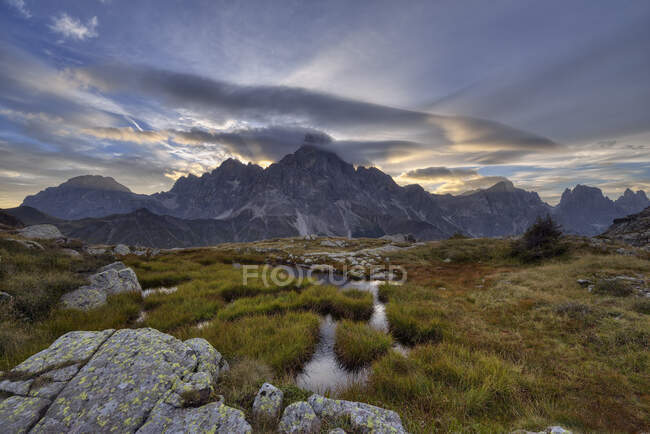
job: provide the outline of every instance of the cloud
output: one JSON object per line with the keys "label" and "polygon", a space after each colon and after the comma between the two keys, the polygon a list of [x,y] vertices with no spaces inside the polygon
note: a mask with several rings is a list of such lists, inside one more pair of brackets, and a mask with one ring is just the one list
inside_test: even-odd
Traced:
{"label": "cloud", "polygon": [[163,132],[134,130],[132,127],[96,127],[94,128],[85,128],[80,131],[83,134],[89,135],[96,138],[124,142],[130,142],[142,144],[145,143],[155,143],[167,140],[168,135]]}
{"label": "cloud", "polygon": [[49,27],[53,32],[61,34],[65,38],[80,40],[84,40],[88,38],[93,38],[98,36],[97,30],[98,24],[98,20],[96,16],[94,16],[88,20],[86,24],[84,24],[78,19],[70,16],[66,13],[63,13],[52,19],[52,23]]}
{"label": "cloud", "polygon": [[405,177],[430,181],[436,181],[454,179],[463,179],[469,177],[474,177],[479,176],[476,170],[472,169],[465,169],[461,168],[457,169],[451,169],[444,167],[429,167],[427,168],[423,168],[412,170],[406,173]]}
{"label": "cloud", "polygon": [[6,3],[11,6],[25,18],[31,18],[31,13],[27,7],[27,6],[24,0],[6,0]]}

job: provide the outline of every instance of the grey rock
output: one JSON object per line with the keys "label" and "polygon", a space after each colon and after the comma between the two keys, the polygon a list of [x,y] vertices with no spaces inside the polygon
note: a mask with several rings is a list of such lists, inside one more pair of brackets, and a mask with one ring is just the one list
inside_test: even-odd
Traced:
{"label": "grey rock", "polygon": [[30,357],[13,369],[11,372],[35,376],[39,374],[75,364],[83,363],[88,360],[104,341],[113,334],[114,330],[105,330],[103,331],[75,331],[67,333],[59,338],[46,349]]}
{"label": "grey rock", "polygon": [[328,434],[346,434],[346,432],[341,428],[336,428],[334,429],[329,431]]}
{"label": "grey rock", "polygon": [[392,234],[388,235],[385,235],[379,238],[393,242],[414,242],[416,241],[414,236],[410,234]]}
{"label": "grey rock", "polygon": [[319,417],[324,418],[349,418],[350,422],[355,430],[364,433],[405,433],[401,420],[398,414],[393,411],[363,403],[340,400],[332,400],[316,394],[307,399],[309,403]]}
{"label": "grey rock", "polygon": [[302,401],[300,402],[296,402],[286,407],[283,413],[282,417],[278,426],[278,430],[282,433],[289,434],[307,434],[318,433],[321,427],[321,423],[319,418],[312,408],[307,402]]}
{"label": "grey rock", "polygon": [[26,396],[28,393],[33,380],[20,380],[16,381],[8,380],[4,380],[0,382],[0,392],[3,392],[15,395],[19,395]]}
{"label": "grey rock", "polygon": [[577,282],[580,286],[587,286],[591,284],[592,282],[590,280],[586,279],[578,279]]}
{"label": "grey rock", "polygon": [[572,431],[567,430],[560,426],[549,426],[545,430],[537,432],[535,431],[529,431],[521,429],[519,430],[513,431],[509,434],[572,434]]}
{"label": "grey rock", "polygon": [[282,407],[283,397],[283,391],[268,383],[264,383],[259,390],[255,398],[252,409],[253,417],[260,419],[275,420],[279,415]]}
{"label": "grey rock", "polygon": [[218,380],[221,373],[227,371],[226,367],[227,363],[220,353],[207,341],[201,338],[192,338],[183,342],[194,351],[197,358],[197,371],[201,372],[205,372],[210,375],[211,381],[215,382]]}
{"label": "grey rock", "polygon": [[33,425],[40,419],[44,410],[50,405],[51,401],[42,398],[14,396],[0,402],[0,420],[2,423],[2,428],[3,432],[15,434],[28,432]]}
{"label": "grey rock", "polygon": [[168,434],[195,433],[219,433],[228,434],[251,433],[252,429],[246,420],[242,411],[225,406],[222,402],[207,404],[197,408],[178,408],[166,403],[160,403],[154,408],[145,424],[136,432],[140,434],[157,434],[163,432]]}
{"label": "grey rock", "polygon": [[87,253],[94,256],[106,254],[107,250],[106,248],[94,247],[87,247],[86,250]]}
{"label": "grey rock", "polygon": [[191,406],[196,406],[208,403],[214,392],[213,381],[211,376],[206,372],[196,372],[191,374],[187,381],[180,381],[175,384],[171,394],[165,398],[165,402],[179,408]]}
{"label": "grey rock", "polygon": [[48,371],[41,375],[40,378],[46,381],[53,382],[63,382],[68,381],[76,375],[79,370],[79,365],[70,365],[61,368]]}
{"label": "grey rock", "polygon": [[79,372],[68,383],[49,408],[44,419],[35,426],[34,432],[43,432],[49,426],[56,426],[66,431],[103,432],[113,431],[124,432],[133,432],[144,423],[148,414],[153,408],[181,378],[189,378],[197,363],[193,350],[175,338],[152,329],[117,330],[100,346]]}
{"label": "grey rock", "polygon": [[24,237],[30,239],[47,239],[45,240],[64,238],[64,236],[56,226],[48,224],[43,224],[37,225],[28,226],[18,232]]}
{"label": "grey rock", "polygon": [[109,295],[114,295],[127,292],[142,292],[140,284],[134,271],[129,268],[124,268],[124,264],[117,262],[101,268],[100,272],[90,276],[90,285],[81,287],[74,291],[64,294],[61,300],[65,307],[71,309],[90,310],[101,306],[105,304]]}
{"label": "grey rock", "polygon": [[44,250],[44,247],[39,243],[35,241],[31,240],[25,240],[15,239],[9,238],[8,241],[12,241],[22,245],[23,246],[29,249],[33,249]]}
{"label": "grey rock", "polygon": [[0,291],[0,303],[7,303],[12,301],[13,300],[13,296],[3,291]]}
{"label": "grey rock", "polygon": [[77,251],[73,249],[65,248],[60,250],[61,252],[62,253],[68,256],[75,258],[81,258],[82,255]]}
{"label": "grey rock", "polygon": [[113,250],[113,252],[117,255],[127,255],[131,253],[131,251],[129,247],[123,244],[118,244]]}
{"label": "grey rock", "polygon": [[67,293],[62,296],[61,301],[65,308],[71,309],[86,310],[95,309],[107,303],[107,294],[104,290],[100,289],[86,287],[82,287],[74,291]]}
{"label": "grey rock", "polygon": [[121,261],[117,261],[102,267],[98,269],[96,273],[101,273],[108,270],[114,270],[118,271],[127,268],[125,264]]}

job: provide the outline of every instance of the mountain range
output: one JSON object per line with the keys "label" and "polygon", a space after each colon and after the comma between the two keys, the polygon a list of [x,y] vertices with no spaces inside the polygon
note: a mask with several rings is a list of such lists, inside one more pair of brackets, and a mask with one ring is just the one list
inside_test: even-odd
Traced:
{"label": "mountain range", "polygon": [[419,185],[400,186],[388,175],[373,167],[354,167],[333,153],[311,145],[306,145],[266,168],[229,158],[213,171],[200,176],[190,175],[178,179],[170,191],[150,195],[136,194],[110,177],[86,175],[70,179],[57,187],[51,187],[25,199],[21,207],[5,211],[19,218],[31,208],[61,221],[55,223],[67,235],[99,243],[123,242],[156,247],[177,247],[313,234],[352,237],[375,237],[396,233],[410,233],[420,240],[442,239],[458,233],[474,237],[497,237],[521,234],[538,216],[552,214],[568,233],[591,235],[602,233],[615,219],[640,211],[650,205],[645,192],[628,190],[616,201],[609,200],[598,188],[579,185],[565,191],[559,204],[553,207],[542,201],[537,193],[517,188],[509,181],[503,181],[489,188],[458,196],[430,194]]}

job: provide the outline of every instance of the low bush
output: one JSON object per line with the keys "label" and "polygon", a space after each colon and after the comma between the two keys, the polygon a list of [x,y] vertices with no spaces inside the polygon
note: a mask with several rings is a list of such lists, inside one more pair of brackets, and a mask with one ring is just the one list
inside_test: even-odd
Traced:
{"label": "low bush", "polygon": [[549,214],[545,218],[539,217],[534,224],[529,227],[520,239],[512,242],[512,255],[520,259],[524,262],[534,262],[562,255],[568,251],[568,246],[562,242],[562,231],[560,226],[554,221]]}
{"label": "low bush", "polygon": [[355,322],[348,320],[344,320],[338,324],[336,331],[336,338],[334,350],[340,362],[349,369],[357,369],[370,363],[387,352],[391,348],[392,340],[389,335],[371,328],[368,324]]}

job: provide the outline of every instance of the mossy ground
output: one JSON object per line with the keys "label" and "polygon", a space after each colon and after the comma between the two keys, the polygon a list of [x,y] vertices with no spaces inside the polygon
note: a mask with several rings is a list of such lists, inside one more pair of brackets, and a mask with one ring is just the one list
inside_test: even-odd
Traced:
{"label": "mossy ground", "polygon": [[[0,342],[0,370],[5,370],[46,346],[65,331],[150,326],[182,338],[205,337],[231,362],[232,370],[219,386],[228,403],[248,411],[259,386],[269,380],[285,391],[285,405],[309,396],[293,384],[293,376],[309,358],[317,345],[320,316],[326,312],[348,321],[340,322],[337,352],[357,364],[372,363],[369,384],[338,391],[340,397],[379,405],[399,412],[409,432],[504,432],[518,428],[539,429],[557,423],[579,432],[637,432],[650,430],[650,322],[646,300],[618,291],[588,291],[575,281],[583,278],[595,280],[624,274],[649,276],[650,260],[602,252],[580,239],[571,240],[568,252],[560,258],[526,265],[509,255],[509,241],[458,239],[433,243],[388,255],[392,263],[405,266],[410,280],[403,286],[382,286],[380,296],[386,303],[391,335],[378,337],[363,324],[370,314],[371,299],[367,293],[349,293],[298,282],[287,287],[267,287],[256,278],[242,286],[242,271],[232,263],[262,263],[269,258],[281,260],[288,250],[294,255],[325,250],[318,241],[268,240],[247,246],[232,244],[213,249],[196,249],[164,253],[154,258],[128,257],[124,262],[133,267],[144,287],[178,286],[174,294],[155,294],[144,299],[129,294],[111,297],[107,306],[85,313],[64,311],[52,306],[61,293],[76,288],[85,274],[110,261],[106,258],[70,259],[48,244],[45,252],[28,250],[7,241],[0,241],[0,289],[16,296],[14,304],[2,307]],[[383,341],[392,339],[412,346],[406,357],[384,347]],[[337,250],[377,247],[385,243],[377,240],[362,240]],[[147,313],[143,322],[135,322],[143,310]]]}

